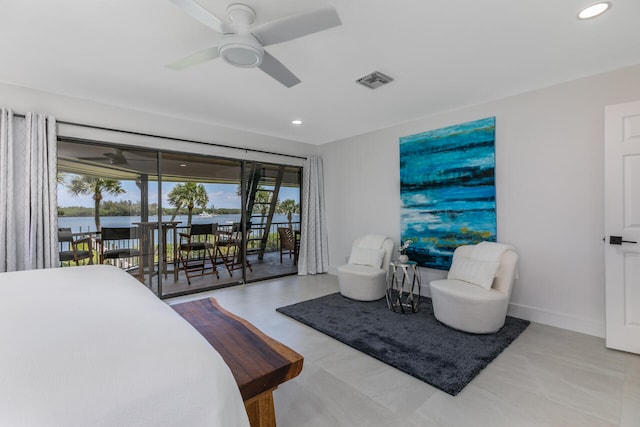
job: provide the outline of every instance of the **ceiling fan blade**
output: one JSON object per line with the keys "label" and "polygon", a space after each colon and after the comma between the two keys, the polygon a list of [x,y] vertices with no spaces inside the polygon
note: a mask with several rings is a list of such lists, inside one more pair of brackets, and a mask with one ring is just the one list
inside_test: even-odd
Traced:
{"label": "ceiling fan blade", "polygon": [[229,32],[227,25],[217,17],[194,1],[192,0],[171,0],[175,5],[179,7],[189,15],[206,26],[222,34]]}
{"label": "ceiling fan blade", "polygon": [[109,160],[108,158],[104,156],[99,156],[101,157],[78,157],[79,160],[94,161],[105,161]]}
{"label": "ceiling fan blade", "polygon": [[166,65],[166,67],[176,70],[180,70],[186,68],[217,58],[219,55],[219,50],[218,46],[214,46],[216,47],[207,48],[196,53],[180,59]]}
{"label": "ceiling fan blade", "polygon": [[128,165],[127,159],[122,156],[107,156],[105,153],[104,157],[79,157],[78,160],[82,160],[87,161],[96,162],[114,165]]}
{"label": "ceiling fan blade", "polygon": [[293,39],[341,25],[341,21],[335,8],[324,8],[313,11],[287,17],[268,22],[253,29],[251,32],[259,41],[264,46],[272,45]]}
{"label": "ceiling fan blade", "polygon": [[301,82],[295,75],[280,62],[266,51],[265,50],[262,62],[259,67],[260,69],[288,88],[289,88]]}

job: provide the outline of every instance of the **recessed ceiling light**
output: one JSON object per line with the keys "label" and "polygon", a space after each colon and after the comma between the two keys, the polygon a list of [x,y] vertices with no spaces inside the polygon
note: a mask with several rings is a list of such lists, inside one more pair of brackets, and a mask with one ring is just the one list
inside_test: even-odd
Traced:
{"label": "recessed ceiling light", "polygon": [[597,16],[603,13],[610,8],[611,4],[610,2],[598,2],[585,7],[578,13],[578,18],[583,20],[592,18]]}
{"label": "recessed ceiling light", "polygon": [[292,125],[299,126],[303,124],[302,120],[298,120],[296,119],[297,120],[292,120],[291,123]]}
{"label": "recessed ceiling light", "polygon": [[182,167],[186,167],[188,165],[186,164],[181,164],[178,166]]}

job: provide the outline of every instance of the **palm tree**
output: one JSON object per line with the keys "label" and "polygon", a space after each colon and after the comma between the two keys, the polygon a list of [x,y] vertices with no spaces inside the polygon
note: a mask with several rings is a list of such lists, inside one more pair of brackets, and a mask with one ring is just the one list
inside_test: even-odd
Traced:
{"label": "palm tree", "polygon": [[124,193],[126,192],[122,187],[120,181],[112,179],[107,179],[98,177],[81,175],[75,175],[67,185],[72,194],[76,196],[81,195],[92,195],[94,202],[94,218],[97,232],[101,230],[100,215],[100,205],[103,198],[103,193],[106,193],[116,195]]}
{"label": "palm tree", "polygon": [[254,211],[259,208],[261,216],[261,224],[264,223],[264,219],[267,213],[268,207],[271,201],[272,193],[265,191],[262,186],[258,186],[255,197],[254,203]]}
{"label": "palm tree", "polygon": [[203,184],[199,184],[192,182],[187,182],[183,184],[178,184],[168,193],[168,202],[176,208],[172,217],[171,221],[173,221],[179,210],[182,206],[186,206],[188,210],[188,221],[187,226],[191,226],[193,208],[197,205],[203,208],[205,208],[209,200],[209,197]]}
{"label": "palm tree", "polygon": [[289,223],[289,228],[292,228],[292,217],[293,213],[296,213],[298,206],[293,199],[287,199],[278,203],[277,208],[277,212],[280,214],[287,214],[287,218]]}
{"label": "palm tree", "polygon": [[[260,213],[261,217],[261,224],[264,223],[264,218],[267,213],[267,208],[271,201],[272,193],[266,190],[260,183],[257,187],[254,200],[253,201],[253,210],[250,214],[256,214]],[[242,190],[241,183],[237,188],[237,193],[240,197]]]}

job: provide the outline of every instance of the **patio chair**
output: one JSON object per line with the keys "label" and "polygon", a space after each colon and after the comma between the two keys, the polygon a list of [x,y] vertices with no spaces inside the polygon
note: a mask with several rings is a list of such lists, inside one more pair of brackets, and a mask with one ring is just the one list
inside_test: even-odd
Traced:
{"label": "patio chair", "polygon": [[[218,238],[216,246],[216,255],[220,256],[221,259],[230,276],[232,276],[234,270],[241,269],[244,265],[252,272],[252,268],[250,263],[246,256],[242,253],[243,241],[241,223],[233,223],[233,225],[229,227],[221,227],[218,231]],[[248,230],[246,235],[250,234],[250,230]]]}
{"label": "patio chair", "polygon": [[91,237],[86,237],[79,239],[74,239],[71,228],[58,228],[58,239],[60,247],[59,256],[61,264],[65,262],[75,262],[76,265],[80,265],[80,260],[89,259],[88,264],[93,264],[93,260],[92,241]]}
{"label": "patio chair", "polygon": [[288,252],[290,260],[293,253],[293,263],[296,267],[298,258],[299,246],[299,241],[296,237],[295,232],[290,228],[283,227],[279,227],[277,230],[279,235],[280,243],[280,263],[284,262],[283,261],[283,253]]}
{"label": "patio chair", "polygon": [[[144,270],[140,264],[141,259],[139,231],[137,227],[102,227],[100,235],[100,245],[101,249],[100,256],[100,263],[103,264],[107,261],[112,261],[119,267],[129,271],[137,267],[139,279],[144,282]],[[137,262],[132,261],[135,257]]]}
{"label": "patio chair", "polygon": [[[180,261],[189,285],[191,284],[190,280],[192,276],[197,275],[203,276],[210,274],[215,274],[219,279],[219,274],[216,265],[216,243],[218,224],[192,224],[188,233],[180,233]],[[207,266],[207,259],[209,260],[211,266]],[[197,270],[200,274],[194,274]]]}

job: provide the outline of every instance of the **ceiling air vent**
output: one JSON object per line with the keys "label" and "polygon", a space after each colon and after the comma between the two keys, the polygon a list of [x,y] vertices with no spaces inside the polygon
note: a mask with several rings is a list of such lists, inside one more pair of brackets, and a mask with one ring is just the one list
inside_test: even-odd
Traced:
{"label": "ceiling air vent", "polygon": [[376,71],[375,71],[370,74],[356,80],[356,82],[361,84],[371,89],[375,89],[394,80],[393,78]]}

